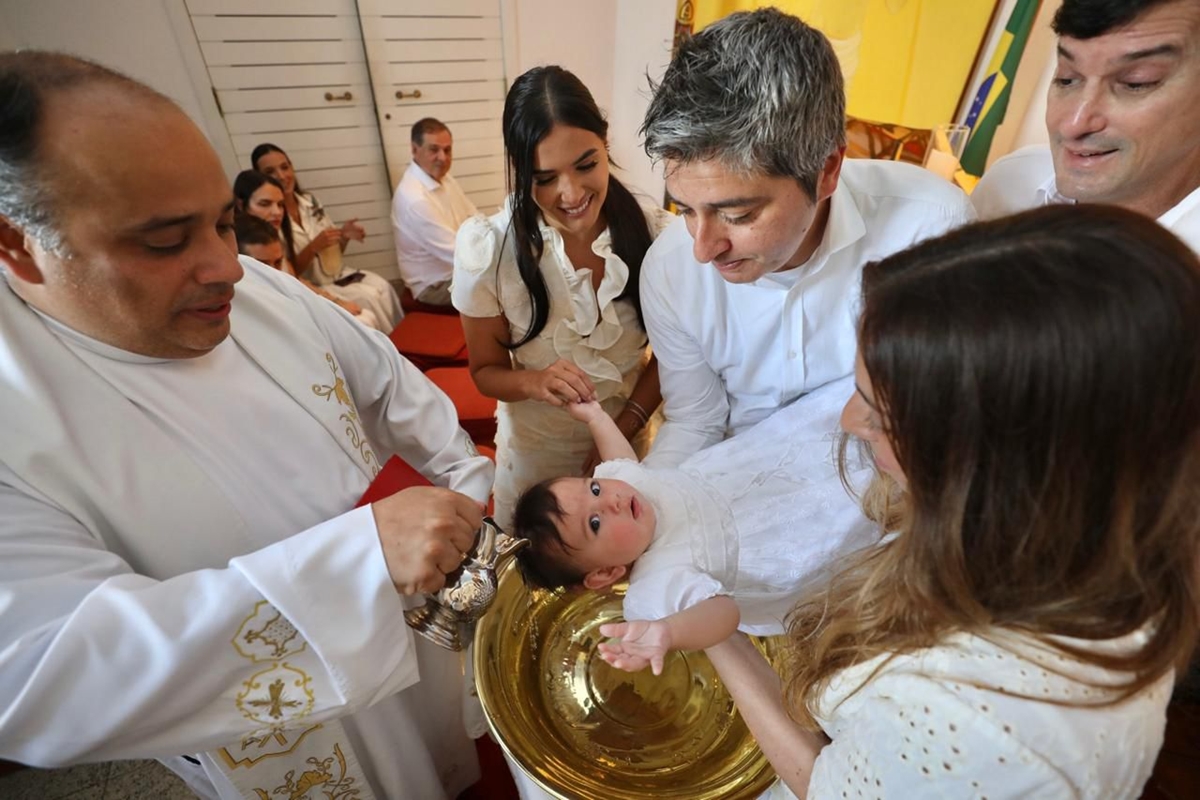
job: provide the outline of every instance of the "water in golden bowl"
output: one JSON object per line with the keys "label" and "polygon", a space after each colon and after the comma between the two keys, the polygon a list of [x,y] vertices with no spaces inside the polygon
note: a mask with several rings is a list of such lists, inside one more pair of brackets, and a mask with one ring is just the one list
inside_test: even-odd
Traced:
{"label": "water in golden bowl", "polygon": [[[775,781],[775,774],[759,750],[708,660],[700,653],[670,653],[660,677],[647,670],[632,674],[610,667],[597,654],[600,624],[621,620],[624,585],[612,593],[584,592],[560,594],[527,590],[511,563],[503,572],[496,601],[477,627],[474,657],[478,691],[493,734],[507,754],[544,790],[564,800],[589,800],[686,798],[690,800],[756,798]],[[760,643],[770,659],[776,651],[768,640]]]}

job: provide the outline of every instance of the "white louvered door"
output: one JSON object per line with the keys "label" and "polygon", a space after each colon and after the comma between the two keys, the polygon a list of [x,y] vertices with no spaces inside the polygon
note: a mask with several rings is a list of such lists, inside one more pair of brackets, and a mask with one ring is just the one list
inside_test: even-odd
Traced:
{"label": "white louvered door", "polygon": [[[270,141],[288,152],[296,166],[299,185],[316,194],[336,222],[357,218],[368,233],[364,243],[350,243],[345,261],[356,268],[373,270],[390,279],[398,276],[390,219],[391,192],[410,159],[409,127],[422,116],[437,116],[451,126],[456,140],[453,172],[481,210],[490,210],[500,203],[503,193],[500,119],[505,86],[498,0],[295,0],[186,0],[187,10],[240,165],[250,168],[250,153],[257,144]],[[420,99],[407,94],[420,88]]]}
{"label": "white louvered door", "polygon": [[449,126],[454,138],[454,157],[451,173],[482,212],[491,214],[504,199],[504,169],[501,118],[506,88],[500,0],[357,0],[369,70],[372,79],[384,151],[392,187],[396,185],[411,159],[410,134],[412,124],[424,117],[435,117]]}

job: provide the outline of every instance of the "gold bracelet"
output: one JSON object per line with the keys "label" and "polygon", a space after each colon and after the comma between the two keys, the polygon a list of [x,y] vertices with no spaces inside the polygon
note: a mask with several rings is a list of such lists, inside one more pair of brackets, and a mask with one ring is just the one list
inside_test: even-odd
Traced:
{"label": "gold bracelet", "polygon": [[648,422],[649,414],[642,406],[632,399],[626,400],[625,409],[631,411],[640,421],[644,425]]}

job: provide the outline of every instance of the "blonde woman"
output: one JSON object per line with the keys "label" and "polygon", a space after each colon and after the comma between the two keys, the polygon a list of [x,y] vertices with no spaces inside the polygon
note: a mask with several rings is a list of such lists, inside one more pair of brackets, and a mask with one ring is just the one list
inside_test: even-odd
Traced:
{"label": "blonde woman", "polygon": [[838,570],[830,589],[802,600],[790,617],[791,657],[782,683],[746,640],[736,636],[708,650],[764,750],[785,780],[800,797],[1080,797],[1137,798],[1160,750],[1175,668],[1185,665],[1197,636],[1197,562],[1200,508],[1200,262],[1180,241],[1153,222],[1118,208],[1049,207],[952,233],[866,267],[855,392],[843,412],[842,427],[866,444],[879,471],[870,508],[889,533],[883,544]]}

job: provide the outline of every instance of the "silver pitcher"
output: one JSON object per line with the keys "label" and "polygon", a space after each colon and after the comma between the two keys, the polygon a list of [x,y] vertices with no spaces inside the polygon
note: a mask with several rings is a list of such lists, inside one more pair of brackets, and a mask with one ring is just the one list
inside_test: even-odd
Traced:
{"label": "silver pitcher", "polygon": [[499,569],[503,566],[503,560],[529,544],[529,540],[506,535],[490,517],[485,517],[474,544],[466,554],[462,566],[446,576],[446,585],[434,595],[426,595],[425,605],[405,612],[406,623],[418,633],[442,647],[460,652],[471,639],[474,624],[490,607],[496,595]]}

